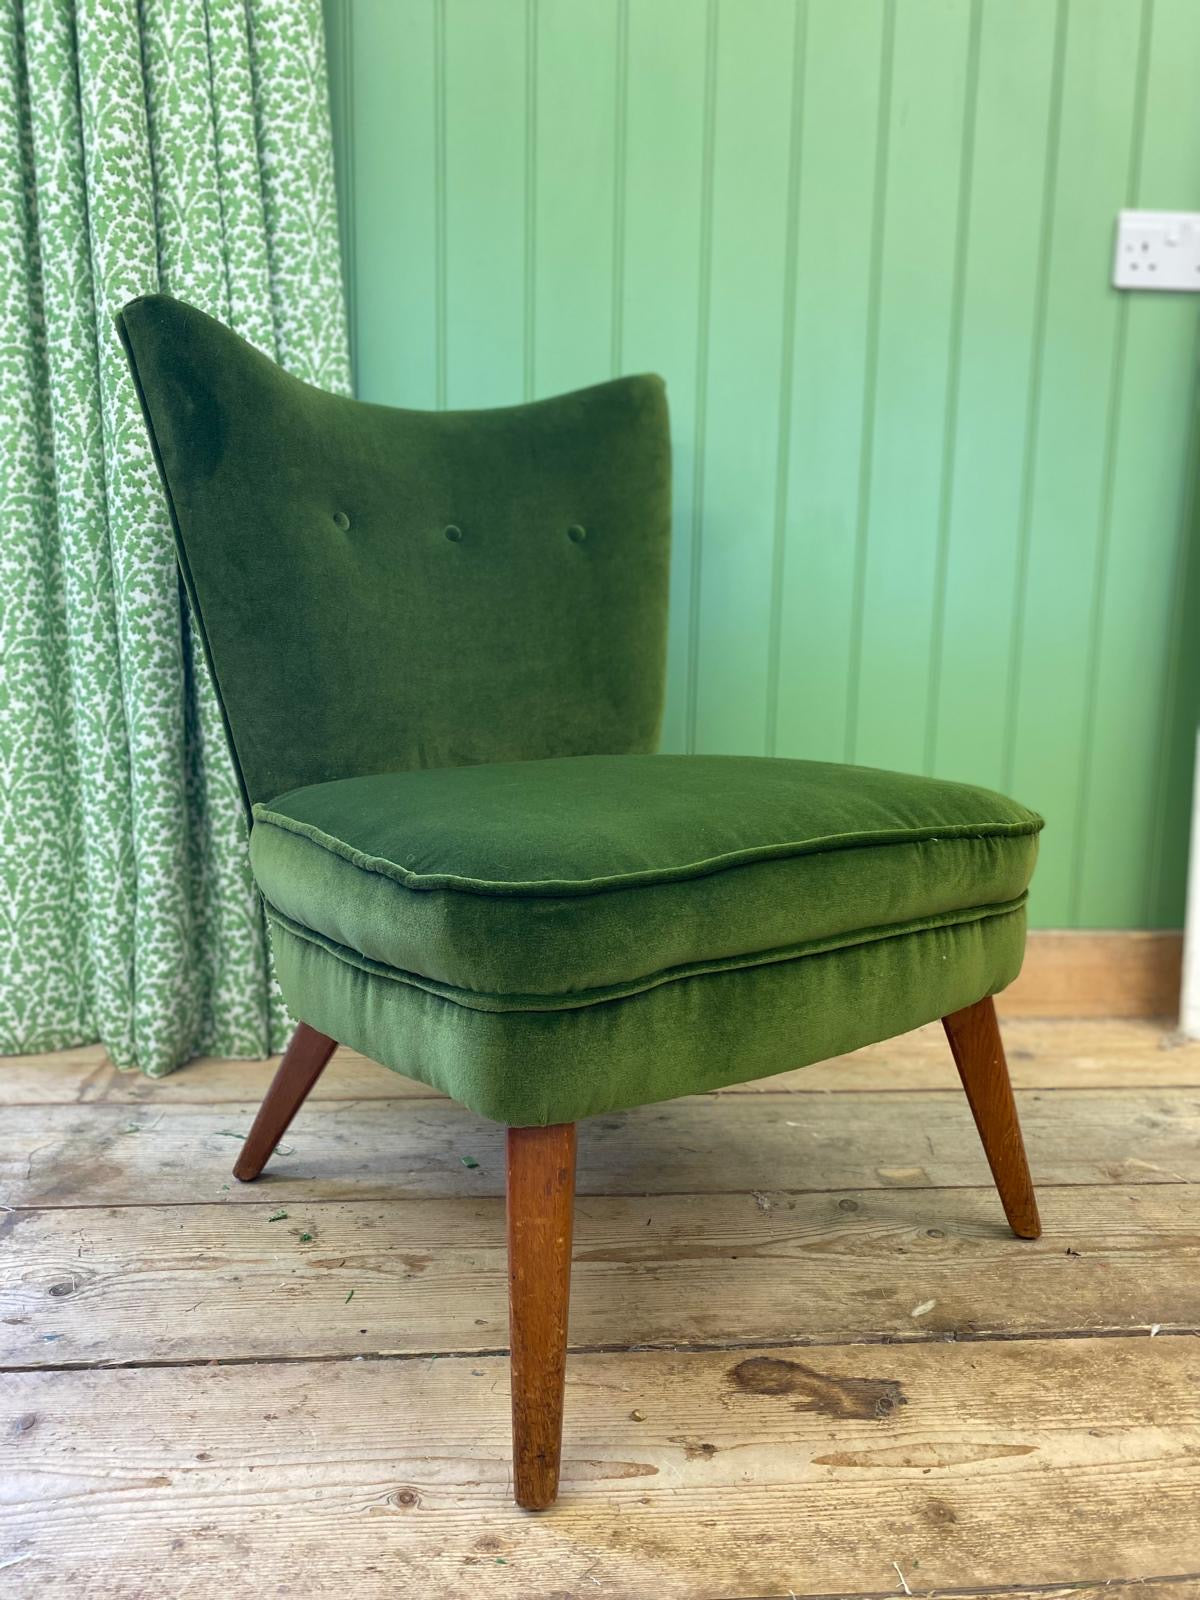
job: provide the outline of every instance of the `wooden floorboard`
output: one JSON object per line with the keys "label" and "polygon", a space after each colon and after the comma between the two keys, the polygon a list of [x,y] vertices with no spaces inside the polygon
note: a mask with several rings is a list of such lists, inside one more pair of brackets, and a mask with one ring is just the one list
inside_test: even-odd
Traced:
{"label": "wooden floorboard", "polygon": [[[1062,1332],[1200,1331],[1200,1215],[1187,1185],[1059,1188],[1043,1194],[1043,1238],[1015,1245],[992,1189],[878,1190],[822,1194],[584,1198],[577,1205],[570,1331],[574,1348],[667,1345],[1047,1336]],[[450,1197],[399,1202],[52,1209],[11,1212],[0,1260],[0,1367],[91,1362],[188,1361],[503,1349],[507,1344],[503,1201]]]}
{"label": "wooden floorboard", "polygon": [[[896,1566],[918,1592],[1004,1583],[1019,1575],[1026,1584],[1187,1572],[1196,1558],[1196,1508],[1200,1500],[1200,1401],[1194,1340],[1146,1338],[1009,1344],[821,1348],[819,1352],[618,1353],[571,1358],[562,1501],[552,1516],[532,1517],[508,1505],[508,1406],[503,1358],[104,1371],[9,1376],[2,1397],[10,1483],[0,1522],[7,1548],[60,1593],[220,1595],[252,1578],[251,1593],[415,1597],[575,1595],[686,1597],[897,1592]],[[92,1582],[102,1558],[105,1588]]]}
{"label": "wooden floorboard", "polygon": [[[1006,1020],[1004,1030],[1011,1075],[1015,1087],[1048,1089],[1128,1086],[1131,1080],[1141,1087],[1200,1087],[1200,1042],[1182,1042],[1167,1018],[1121,1020]],[[161,1079],[115,1070],[101,1046],[88,1046],[47,1055],[0,1058],[2,1104],[64,1104],[100,1101],[138,1105],[255,1101],[262,1099],[280,1058],[259,1061],[204,1058]],[[729,1093],[922,1090],[954,1087],[957,1082],[941,1025],[935,1023],[905,1035],[832,1060],[719,1091]],[[439,1097],[434,1089],[381,1067],[351,1050],[339,1049],[313,1091],[310,1101]]]}
{"label": "wooden floorboard", "polygon": [[[301,1111],[261,1180],[242,1186],[229,1177],[233,1159],[254,1115],[254,1105],[166,1105],[133,1115],[122,1105],[18,1106],[6,1109],[0,1185],[10,1205],[161,1204],[214,1201],[400,1199],[422,1194],[501,1195],[504,1182],[504,1130],[447,1100],[324,1103]],[[579,1193],[701,1193],[980,1185],[989,1175],[962,1093],[948,1090],[880,1096],[869,1115],[859,1094],[698,1097],[590,1119],[580,1126],[577,1182]],[[1200,1182],[1200,1090],[1020,1091],[1017,1098],[1034,1176],[1039,1185]]]}
{"label": "wooden floorboard", "polygon": [[565,1600],[879,1600],[895,1595],[1021,1600],[1200,1599],[1200,1046],[1177,1046],[1162,1024],[1010,1021],[1005,1032],[1046,1231],[1032,1244],[1008,1234],[939,1028],[737,1090],[591,1120],[581,1131],[563,1500],[542,1517],[517,1512],[509,1499],[502,1130],[348,1052],[339,1053],[260,1184],[237,1185],[229,1170],[273,1063],[203,1062],[158,1082],[118,1073],[94,1049],[0,1062],[0,1594],[51,1600],[223,1600],[229,1595]]}

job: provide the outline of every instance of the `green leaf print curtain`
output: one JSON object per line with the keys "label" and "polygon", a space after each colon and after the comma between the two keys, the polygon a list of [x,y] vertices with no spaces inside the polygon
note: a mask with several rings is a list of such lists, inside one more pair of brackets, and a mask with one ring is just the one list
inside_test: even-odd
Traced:
{"label": "green leaf print curtain", "polygon": [[163,289],[209,310],[309,382],[345,391],[350,381],[339,263],[320,0],[0,0],[0,1053],[31,1052],[100,1040],[118,1065],[163,1075],[198,1052],[253,1057],[281,1047],[288,1022],[272,984],[266,934],[247,866],[245,829],[213,694],[187,627],[165,512],[142,421],[113,327],[112,313],[135,294]]}

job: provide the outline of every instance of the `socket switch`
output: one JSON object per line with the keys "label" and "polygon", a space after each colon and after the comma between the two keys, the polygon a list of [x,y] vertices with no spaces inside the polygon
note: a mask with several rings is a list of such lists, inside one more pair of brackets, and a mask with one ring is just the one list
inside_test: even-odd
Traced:
{"label": "socket switch", "polygon": [[1112,281],[1116,288],[1157,291],[1200,291],[1200,213],[1121,210],[1118,215]]}

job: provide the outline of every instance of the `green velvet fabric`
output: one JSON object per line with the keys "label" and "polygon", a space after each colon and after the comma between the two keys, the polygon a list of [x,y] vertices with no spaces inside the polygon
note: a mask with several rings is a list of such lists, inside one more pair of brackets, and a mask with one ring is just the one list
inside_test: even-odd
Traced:
{"label": "green velvet fabric", "polygon": [[920,919],[1005,906],[1023,896],[1034,864],[1040,818],[1001,796],[970,786],[853,767],[750,757],[593,756],[368,776],[307,787],[256,806],[250,853],[255,876],[271,908],[295,922],[393,969],[463,991],[462,1003],[574,1005],[643,989],[710,962],[774,960],[819,940],[861,940]]}
{"label": "green velvet fabric", "polygon": [[517,1125],[549,1124],[717,1087],[807,1064],[907,1030],[1003,989],[1020,971],[1026,919],[1022,906],[973,916],[752,967],[721,970],[664,983],[624,998],[577,1008],[496,1012],[474,1008],[406,980],[403,975],[273,917],[273,943],[283,992],[304,997],[306,1019],[323,1032],[350,1042],[367,1056],[430,1083],[486,1116]]}
{"label": "green velvet fabric", "polygon": [[1019,971],[1039,817],[987,790],[863,769],[782,760],[654,756],[663,689],[670,480],[666,401],[658,378],[627,378],[531,405],[491,411],[426,414],[369,406],[303,385],[202,313],[161,295],[130,303],[118,321],[168,497],[182,571],[253,823],[250,858],[270,916],[278,978],[292,1013],[378,1061],[433,1084],[487,1116],[516,1125],[556,1123],[780,1071],[909,1029],[1003,988]]}
{"label": "green velvet fabric", "polygon": [[374,406],[318,390],[294,378],[216,321],[167,295],[131,301],[118,318],[170,504],[180,560],[248,801],[265,800],[300,785],[388,770],[580,754],[651,751],[657,743],[663,689],[670,517],[670,454],[664,386],[658,377],[626,377],[556,399],[489,411],[423,413]]}

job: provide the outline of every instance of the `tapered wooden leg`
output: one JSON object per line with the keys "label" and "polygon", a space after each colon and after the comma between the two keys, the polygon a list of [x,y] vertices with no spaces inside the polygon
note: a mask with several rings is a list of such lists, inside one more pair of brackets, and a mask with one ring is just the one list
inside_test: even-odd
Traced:
{"label": "tapered wooden leg", "polygon": [[338,1042],[301,1022],[293,1034],[281,1063],[262,1103],[233,1170],[235,1177],[244,1183],[258,1177],[302,1104],[320,1076]]}
{"label": "tapered wooden leg", "polygon": [[1014,1234],[1031,1240],[1040,1236],[1041,1225],[992,997],[942,1018],[947,1038],[981,1138],[985,1153],[1007,1218]]}
{"label": "tapered wooden leg", "polygon": [[574,1123],[542,1127],[509,1128],[507,1139],[507,1193],[514,1495],[518,1504],[532,1511],[550,1507],[557,1495],[560,1466],[575,1174],[576,1128]]}

